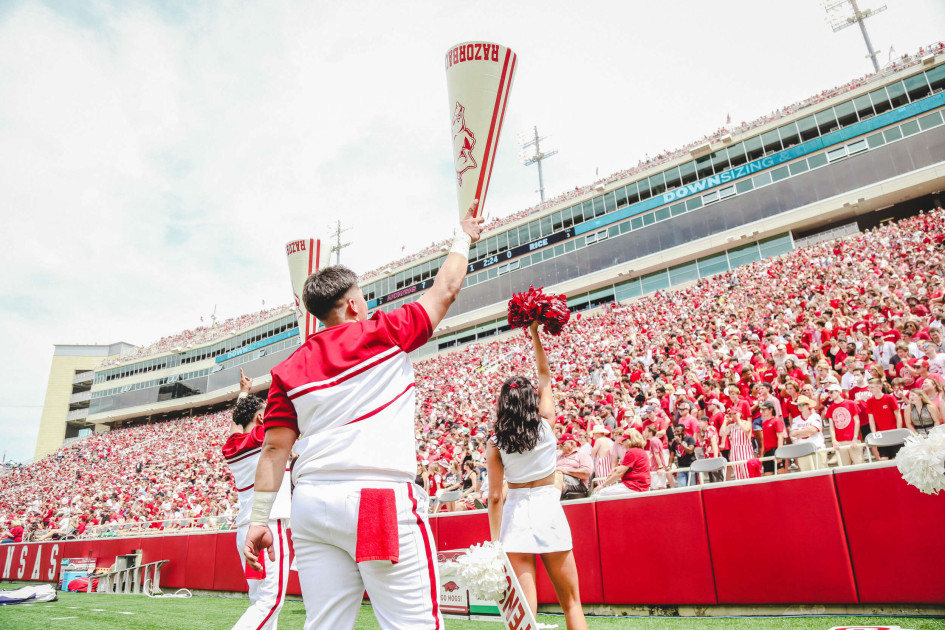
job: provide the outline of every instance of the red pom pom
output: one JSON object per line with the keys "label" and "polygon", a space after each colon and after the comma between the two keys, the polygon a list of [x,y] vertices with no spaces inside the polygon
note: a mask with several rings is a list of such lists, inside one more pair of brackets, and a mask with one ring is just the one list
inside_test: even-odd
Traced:
{"label": "red pom pom", "polygon": [[508,321],[510,326],[514,328],[527,328],[537,319],[544,327],[545,331],[553,335],[559,335],[570,317],[565,295],[545,295],[541,288],[537,289],[530,285],[529,290],[522,293],[514,294],[508,305]]}

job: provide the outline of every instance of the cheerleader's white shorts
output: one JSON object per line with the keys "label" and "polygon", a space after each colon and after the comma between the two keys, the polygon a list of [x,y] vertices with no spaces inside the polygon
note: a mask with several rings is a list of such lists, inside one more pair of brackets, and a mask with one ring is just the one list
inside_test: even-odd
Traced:
{"label": "cheerleader's white shorts", "polygon": [[500,533],[500,540],[505,551],[516,553],[534,553],[538,554],[571,550],[573,546],[570,527],[560,503],[560,490],[553,485],[531,488],[510,488],[504,505]]}

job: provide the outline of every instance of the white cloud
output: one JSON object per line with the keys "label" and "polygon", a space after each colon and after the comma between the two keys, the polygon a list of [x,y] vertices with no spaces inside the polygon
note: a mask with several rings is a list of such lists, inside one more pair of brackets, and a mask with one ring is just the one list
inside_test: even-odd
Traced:
{"label": "white cloud", "polygon": [[[176,12],[142,3],[75,4],[64,13],[39,2],[20,2],[0,11],[0,206],[6,238],[0,256],[5,272],[0,289],[0,343],[11,359],[0,370],[0,405],[41,404],[53,343],[146,342],[198,323],[200,314],[234,315],[290,300],[282,244],[296,237],[327,236],[329,224],[339,219],[352,229],[343,260],[365,271],[451,233],[456,213],[449,158],[448,113],[442,55],[451,44],[471,38],[498,40],[519,52],[520,62],[487,206],[491,213],[506,214],[536,202],[537,174],[518,163],[515,134],[536,124],[560,153],[544,166],[549,195],[636,163],[638,159],[712,131],[731,113],[734,120],[748,119],[868,71],[856,28],[835,35],[824,25],[817,1],[769,6],[755,1],[633,3],[611,2],[204,3]],[[877,46],[909,52],[945,33],[945,9],[935,0],[902,0],[868,23]],[[24,415],[5,408],[3,425]]]}

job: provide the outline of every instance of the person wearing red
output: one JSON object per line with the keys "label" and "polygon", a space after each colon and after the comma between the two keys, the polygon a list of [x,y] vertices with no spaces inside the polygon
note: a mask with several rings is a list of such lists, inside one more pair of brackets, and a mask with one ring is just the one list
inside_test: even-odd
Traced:
{"label": "person wearing red", "polygon": [[862,463],[862,452],[859,440],[861,422],[859,405],[855,402],[844,397],[841,386],[831,385],[828,389],[831,403],[824,413],[825,419],[830,423],[833,447],[837,454],[841,465],[857,464]]}
{"label": "person wearing red", "polygon": [[[777,448],[783,445],[784,441],[785,426],[783,420],[779,417],[775,415],[775,409],[773,403],[766,401],[760,407],[762,423],[763,453],[763,458],[773,457]],[[762,461],[763,465],[764,475],[773,475],[775,472],[775,467],[776,461],[772,459],[768,461]]]}
{"label": "person wearing red", "polygon": [[[895,396],[884,393],[882,380],[876,379],[871,379],[868,385],[871,395],[865,402],[866,413],[869,424],[870,432],[886,431],[903,427],[903,416]],[[894,457],[899,447],[879,447],[877,450],[880,458],[887,458]]]}
{"label": "person wearing red", "polygon": [[608,496],[649,491],[651,484],[651,478],[649,457],[645,449],[646,441],[639,431],[630,428],[621,438],[627,442],[628,448],[619,466],[615,467],[604,481],[595,495],[599,496]]}
{"label": "person wearing red", "polygon": [[[699,420],[699,424],[700,430],[697,438],[699,445],[703,448],[704,458],[714,458],[721,457],[720,442],[718,430],[713,426],[709,417],[702,415]],[[719,482],[723,481],[724,475],[724,471],[720,470],[709,473],[710,482]]]}

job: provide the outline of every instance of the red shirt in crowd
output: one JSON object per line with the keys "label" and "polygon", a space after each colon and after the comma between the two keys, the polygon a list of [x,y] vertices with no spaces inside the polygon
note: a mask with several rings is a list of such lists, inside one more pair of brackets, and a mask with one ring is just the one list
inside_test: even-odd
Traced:
{"label": "red shirt in crowd", "polygon": [[629,489],[639,492],[644,492],[649,490],[651,481],[649,458],[647,452],[638,447],[634,447],[627,450],[620,465],[628,467],[621,479],[622,483]]}
{"label": "red shirt in crowd", "polygon": [[889,430],[898,428],[895,412],[899,408],[895,397],[889,394],[885,394],[879,398],[871,397],[867,399],[865,404],[867,413],[872,415],[876,426],[877,431]]}
{"label": "red shirt in crowd", "polygon": [[[858,405],[854,402],[849,400],[845,400],[839,403],[832,403],[825,413],[825,417],[832,423],[837,441],[842,442],[852,441],[854,438],[854,416],[859,415],[859,410]],[[862,426],[862,418],[860,422]]]}
{"label": "red shirt in crowd", "polygon": [[780,418],[776,416],[762,422],[763,442],[763,447],[765,452],[778,447],[778,436],[784,432],[785,428],[784,421]]}

